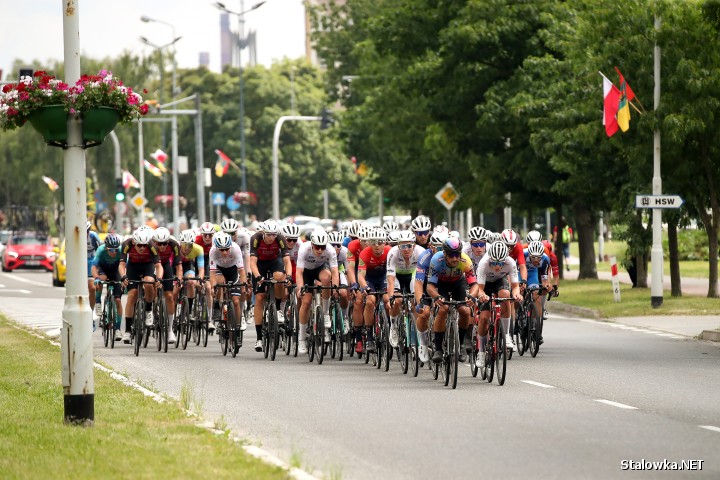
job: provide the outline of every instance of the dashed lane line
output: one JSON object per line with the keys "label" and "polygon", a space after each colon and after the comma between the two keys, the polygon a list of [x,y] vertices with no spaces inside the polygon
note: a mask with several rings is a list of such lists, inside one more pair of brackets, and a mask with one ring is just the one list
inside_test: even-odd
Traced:
{"label": "dashed lane line", "polygon": [[557,387],[550,385],[541,383],[530,380],[522,380],[522,382],[532,385],[544,388],[551,388],[549,389],[556,388]]}
{"label": "dashed lane line", "polygon": [[601,403],[605,404],[619,408],[626,409],[635,410],[638,408],[632,406],[612,401],[603,399],[595,399],[595,401]]}

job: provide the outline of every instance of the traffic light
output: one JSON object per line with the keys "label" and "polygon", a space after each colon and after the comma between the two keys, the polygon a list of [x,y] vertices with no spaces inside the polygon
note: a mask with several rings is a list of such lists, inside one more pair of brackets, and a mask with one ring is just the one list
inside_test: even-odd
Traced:
{"label": "traffic light", "polygon": [[333,124],[334,124],[334,119],[332,118],[332,114],[328,109],[324,107],[321,113],[321,127],[320,125],[321,130],[324,130],[328,128]]}
{"label": "traffic light", "polygon": [[124,189],[122,178],[117,178],[116,181],[116,191],[115,198],[116,202],[121,202],[125,201],[125,187]]}

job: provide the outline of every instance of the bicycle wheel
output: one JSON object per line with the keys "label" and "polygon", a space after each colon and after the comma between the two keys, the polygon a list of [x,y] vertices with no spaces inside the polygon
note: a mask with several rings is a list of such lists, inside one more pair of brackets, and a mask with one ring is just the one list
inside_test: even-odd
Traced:
{"label": "bicycle wheel", "polygon": [[307,349],[309,361],[311,363],[313,362],[316,354],[315,347],[315,334],[316,336],[315,327],[315,317],[311,314],[308,320],[306,337],[305,341],[307,345]]}
{"label": "bicycle wheel", "polygon": [[143,334],[145,318],[144,302],[141,301],[136,302],[133,320],[133,330],[134,352],[135,356],[139,356],[139,352],[143,339]]}
{"label": "bicycle wheel", "polygon": [[110,348],[113,349],[114,347],[116,334],[115,333],[117,329],[115,328],[116,324],[116,320],[118,315],[117,310],[117,306],[113,295],[110,304],[110,314],[109,316],[111,324],[110,333]]}
{"label": "bicycle wheel", "polygon": [[228,337],[229,348],[231,352],[231,356],[234,358],[236,357],[239,349],[237,346],[238,345],[237,332],[237,317],[234,303],[231,300],[228,305],[227,315]]}
{"label": "bicycle wheel", "polygon": [[458,325],[458,313],[455,311],[453,320],[449,331],[448,332],[449,338],[448,344],[450,353],[448,375],[450,378],[450,384],[453,390],[457,385],[458,368],[459,358],[459,349],[463,347],[460,345]]}
{"label": "bicycle wheel", "polygon": [[113,330],[114,326],[114,317],[112,317],[112,321],[109,320],[111,312],[110,311],[110,303],[114,304],[114,300],[111,295],[107,295],[104,300],[103,305],[102,314],[100,320],[100,326],[102,329],[104,347],[107,348],[109,344],[111,335],[114,338]]}
{"label": "bicycle wheel", "polygon": [[274,307],[274,302],[271,298],[267,298],[264,306],[263,313],[261,331],[262,339],[262,349],[264,358],[268,358],[270,350],[270,344],[269,331],[271,319],[271,307]]}
{"label": "bicycle wheel", "polygon": [[398,355],[401,367],[402,374],[407,374],[409,363],[409,351],[408,340],[409,322],[406,315],[403,315],[398,318]]}
{"label": "bicycle wheel", "polygon": [[354,333],[354,326],[352,320],[354,305],[351,298],[348,310],[347,320],[350,326],[345,342],[347,350],[348,355],[352,358],[354,356],[356,343]]}
{"label": "bicycle wheel", "polygon": [[279,327],[277,312],[274,304],[272,307],[273,314],[272,312],[270,325],[271,327],[270,331],[271,349],[271,358],[274,362],[276,355],[277,351],[279,347],[280,341],[280,325]]}
{"label": "bicycle wheel", "polygon": [[209,335],[209,322],[210,320],[208,316],[208,312],[206,308],[204,308],[201,313],[202,319],[200,326],[200,330],[199,334],[203,347],[207,347]]}
{"label": "bicycle wheel", "polygon": [[513,334],[517,350],[519,356],[523,356],[527,348],[526,344],[527,336],[526,334],[527,330],[527,312],[525,307],[523,304],[519,304],[516,315],[516,323],[514,335]]}
{"label": "bicycle wheel", "polygon": [[345,342],[344,325],[344,321],[341,308],[339,304],[335,302],[334,307],[334,315],[332,315],[333,323],[335,326],[335,337],[334,341],[336,345],[336,348],[339,361],[342,361],[344,357]]}
{"label": "bicycle wheel", "polygon": [[497,373],[497,380],[499,385],[503,385],[505,380],[506,370],[506,365],[508,357],[505,336],[502,331],[502,329],[498,329],[496,336],[496,352],[495,361]]}
{"label": "bicycle wheel", "polygon": [[383,366],[385,372],[389,371],[390,360],[392,359],[393,349],[389,341],[390,323],[384,308],[381,311],[381,321],[382,341],[384,358],[383,359]]}
{"label": "bicycle wheel", "polygon": [[321,307],[317,306],[315,310],[315,334],[314,341],[315,339],[316,358],[319,365],[323,363],[324,357],[324,341],[325,333],[324,318]]}
{"label": "bicycle wheel", "polygon": [[539,350],[539,339],[540,331],[539,324],[541,320],[539,310],[533,302],[529,307],[528,312],[529,327],[528,328],[528,342],[531,356],[535,358]]}
{"label": "bicycle wheel", "polygon": [[366,326],[365,326],[363,330],[363,335],[362,333],[361,339],[363,343],[363,352],[365,359],[365,364],[368,364],[371,356],[369,352],[367,352],[367,328],[370,328]]}
{"label": "bicycle wheel", "polygon": [[289,302],[291,310],[290,313],[290,317],[285,316],[292,319],[292,328],[291,337],[293,357],[297,357],[298,353],[299,343],[299,314],[297,308],[296,297],[293,296],[292,302]]}
{"label": "bicycle wheel", "polygon": [[198,289],[196,292],[196,300],[193,307],[194,313],[194,323],[192,331],[192,340],[198,347],[201,341],[200,330],[201,323],[202,317],[202,313],[205,309],[205,305],[204,294]]}
{"label": "bicycle wheel", "polygon": [[495,320],[491,319],[491,325],[488,329],[485,360],[486,374],[484,377],[488,383],[491,383],[494,377],[495,359],[497,348],[495,340]]}
{"label": "bicycle wheel", "polygon": [[162,337],[163,349],[163,353],[167,353],[169,343],[169,334],[171,326],[169,322],[169,318],[167,312],[167,308],[165,300],[162,296],[159,300],[159,312],[161,321],[159,325],[161,328],[160,332]]}
{"label": "bicycle wheel", "polygon": [[469,356],[469,360],[471,371],[471,373],[474,378],[477,377],[478,371],[479,369],[477,365],[477,362],[479,350],[479,339],[477,333],[477,325],[473,323],[467,334],[471,335],[470,343],[471,347]]}
{"label": "bicycle wheel", "polygon": [[179,327],[178,330],[177,343],[182,343],[183,350],[187,349],[187,345],[190,337],[189,320],[189,301],[187,297],[183,297],[181,304],[180,311]]}

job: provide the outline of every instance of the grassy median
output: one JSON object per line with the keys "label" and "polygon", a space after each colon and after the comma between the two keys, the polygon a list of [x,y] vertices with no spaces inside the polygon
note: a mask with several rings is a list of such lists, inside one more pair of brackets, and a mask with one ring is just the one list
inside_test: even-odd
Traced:
{"label": "grassy median", "polygon": [[695,296],[672,297],[669,291],[664,291],[663,304],[659,309],[652,308],[650,301],[650,288],[633,288],[628,284],[620,284],[621,294],[621,302],[615,303],[611,282],[607,280],[563,280],[560,285],[560,295],[557,300],[564,303],[587,308],[597,311],[604,318],[628,316],[663,315],[717,315],[720,308],[720,299]]}
{"label": "grassy median", "polygon": [[287,471],[266,464],[246,454],[240,446],[224,435],[216,435],[195,425],[196,419],[190,417],[174,402],[158,403],[139,392],[112,379],[108,374],[95,370],[95,426],[90,428],[68,426],[63,423],[63,394],[60,371],[60,350],[46,341],[12,327],[8,320],[0,316],[0,444],[0,470],[2,479],[33,479],[42,478],[65,479],[89,479],[236,478],[268,479],[287,478]]}

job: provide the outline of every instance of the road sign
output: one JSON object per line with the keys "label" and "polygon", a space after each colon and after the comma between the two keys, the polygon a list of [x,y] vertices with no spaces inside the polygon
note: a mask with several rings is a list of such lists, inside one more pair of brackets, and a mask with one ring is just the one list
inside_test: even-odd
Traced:
{"label": "road sign", "polygon": [[141,210],[147,203],[147,199],[139,193],[138,192],[135,196],[134,195],[130,201],[130,202],[137,210]]}
{"label": "road sign", "polygon": [[224,205],[226,200],[224,192],[213,192],[212,197],[212,205],[215,206],[222,206]]}
{"label": "road sign", "polygon": [[445,186],[440,189],[434,197],[447,209],[452,209],[453,205],[455,204],[459,197],[459,193],[455,190],[452,184],[449,181]]}
{"label": "road sign", "polygon": [[237,211],[240,207],[241,204],[237,201],[235,200],[234,196],[230,196],[229,195],[226,201],[226,207],[231,211]]}
{"label": "road sign", "polygon": [[679,195],[636,195],[635,208],[646,208],[653,209],[657,208],[662,209],[674,209],[679,208],[683,205],[684,201]]}

